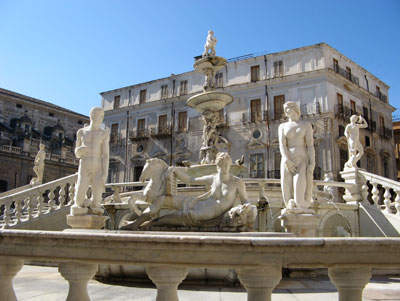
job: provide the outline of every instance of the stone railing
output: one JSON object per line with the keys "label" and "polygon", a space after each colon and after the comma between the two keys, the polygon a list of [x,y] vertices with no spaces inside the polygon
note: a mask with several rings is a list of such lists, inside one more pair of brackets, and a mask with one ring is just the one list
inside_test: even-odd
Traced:
{"label": "stone railing", "polygon": [[271,300],[272,291],[279,283],[282,277],[282,268],[327,268],[330,280],[337,287],[339,300],[362,300],[362,291],[371,278],[371,269],[376,268],[398,270],[400,266],[400,238],[314,238],[268,237],[259,232],[253,235],[231,234],[209,234],[148,232],[134,233],[97,230],[40,231],[2,230],[0,234],[0,287],[0,300],[17,300],[12,285],[12,279],[22,267],[25,260],[46,260],[58,263],[60,273],[69,283],[69,290],[67,300],[89,300],[87,285],[97,271],[99,264],[119,264],[144,266],[149,277],[157,286],[157,300],[178,301],[177,289],[188,273],[188,268],[193,267],[232,269],[236,270],[240,281],[246,289],[250,301]]}
{"label": "stone railing", "polygon": [[8,145],[0,145],[0,151],[3,151],[13,153],[20,154],[22,152],[22,148],[18,147],[16,147]]}
{"label": "stone railing", "polygon": [[400,183],[396,181],[368,172],[364,170],[358,170],[362,178],[365,182],[372,187],[366,192],[364,192],[365,195],[370,194],[365,199],[369,199],[378,208],[384,210],[384,212],[391,214],[394,213],[400,217]]}
{"label": "stone railing", "polygon": [[31,220],[71,204],[71,200],[74,198],[75,185],[77,174],[74,174],[69,176],[62,178],[43,184],[0,198],[0,227],[5,228],[22,222]]}

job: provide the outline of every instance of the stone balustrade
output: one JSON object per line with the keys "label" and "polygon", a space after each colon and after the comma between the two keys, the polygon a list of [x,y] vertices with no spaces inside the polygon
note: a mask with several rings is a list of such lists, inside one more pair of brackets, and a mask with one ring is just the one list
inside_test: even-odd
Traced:
{"label": "stone balustrade", "polygon": [[73,200],[75,188],[74,188],[77,176],[77,174],[73,174],[50,182],[32,187],[0,198],[0,227],[8,228],[8,226],[15,225],[22,222],[31,220],[47,213],[63,208],[63,207],[71,204],[71,200]]}
{"label": "stone balustrade", "polygon": [[69,283],[69,290],[67,300],[88,300],[87,283],[95,274],[99,264],[120,264],[145,266],[149,277],[157,286],[157,300],[178,301],[177,286],[185,279],[188,267],[228,268],[237,270],[239,279],[248,292],[248,301],[271,300],[271,293],[281,280],[283,268],[327,268],[330,279],[337,289],[340,301],[361,300],[363,289],[371,277],[371,269],[375,268],[396,269],[400,268],[400,238],[317,238],[263,237],[263,233],[256,233],[252,235],[230,234],[139,232],[132,233],[121,231],[90,230],[46,231],[0,230],[0,300],[17,300],[12,285],[12,279],[22,267],[24,260],[45,260],[59,263],[59,272]]}

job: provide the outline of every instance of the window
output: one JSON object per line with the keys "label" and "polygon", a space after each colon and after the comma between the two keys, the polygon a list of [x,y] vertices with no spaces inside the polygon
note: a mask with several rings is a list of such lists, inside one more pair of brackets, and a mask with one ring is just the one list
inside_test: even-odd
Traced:
{"label": "window", "polygon": [[251,82],[255,82],[259,80],[260,78],[260,69],[259,65],[255,66],[252,66],[251,69]]}
{"label": "window", "polygon": [[382,117],[381,115],[379,119],[380,121],[380,130],[382,137],[385,133],[385,123],[383,115]]}
{"label": "window", "polygon": [[377,86],[376,87],[376,95],[379,99],[381,95],[381,93],[380,88]]}
{"label": "window", "polygon": [[350,101],[350,107],[351,111],[350,114],[352,115],[357,114],[356,108],[356,104],[355,101],[351,100]]}
{"label": "window", "polygon": [[164,99],[168,97],[168,85],[162,85],[161,88],[161,99]]}
{"label": "window", "polygon": [[343,125],[339,125],[338,127],[339,137],[345,136],[344,135],[344,133],[345,129]]}
{"label": "window", "polygon": [[145,90],[140,90],[140,100],[139,102],[140,104],[145,103],[146,99],[146,95],[147,91],[144,89]]}
{"label": "window", "polygon": [[274,69],[273,71],[274,77],[281,76],[283,76],[283,61],[281,60],[279,61],[275,61],[273,64],[273,69]]}
{"label": "window", "polygon": [[250,104],[251,114],[251,118],[250,122],[253,123],[257,123],[261,121],[261,99],[253,99],[255,100],[251,100],[251,106]]}
{"label": "window", "polygon": [[167,131],[167,115],[160,115],[158,119],[158,132],[161,133],[165,133],[163,132]]}
{"label": "window", "polygon": [[338,106],[337,112],[339,115],[343,115],[344,111],[343,102],[343,96],[341,94],[337,93],[337,108]]}
{"label": "window", "polygon": [[8,185],[7,181],[3,180],[0,180],[0,192],[4,192],[7,191],[7,185],[8,187],[7,183]]}
{"label": "window", "polygon": [[223,87],[223,74],[222,72],[218,72],[217,74],[216,72],[215,79],[215,84],[217,88],[219,87]]}
{"label": "window", "polygon": [[251,155],[250,156],[250,177],[253,178],[264,178],[264,158],[263,154],[253,154]]}
{"label": "window", "polygon": [[111,125],[111,129],[110,142],[112,143],[116,143],[118,139],[118,127],[119,127],[118,123],[116,123]]}
{"label": "window", "polygon": [[333,67],[334,71],[338,73],[339,71],[339,65],[338,60],[334,59],[333,60]]}
{"label": "window", "polygon": [[184,112],[179,112],[178,117],[178,132],[186,132],[187,130],[187,113],[186,111]]}
{"label": "window", "polygon": [[275,120],[279,120],[279,119],[283,118],[283,107],[285,100],[285,96],[283,95],[277,95],[279,96],[274,96],[274,118]]}
{"label": "window", "polygon": [[47,114],[51,117],[54,117],[54,113],[50,112]]}
{"label": "window", "polygon": [[369,125],[369,111],[367,107],[363,107],[363,117],[367,122]]}
{"label": "window", "polygon": [[345,163],[348,161],[348,151],[346,150],[340,149],[339,153],[340,157],[340,170],[343,170],[344,168]]}
{"label": "window", "polygon": [[16,104],[17,109],[18,108],[22,108],[22,104]]}
{"label": "window", "polygon": [[346,78],[351,81],[352,77],[351,70],[349,67],[346,67]]}
{"label": "window", "polygon": [[180,95],[186,95],[188,93],[187,86],[188,81],[186,80],[182,81],[180,83]]}
{"label": "window", "polygon": [[80,125],[82,125],[84,123],[80,120],[79,120],[76,122]]}
{"label": "window", "polygon": [[370,140],[369,136],[365,136],[365,146],[368,147],[370,146]]}
{"label": "window", "polygon": [[118,95],[119,96],[115,96],[114,99],[114,103],[113,107],[114,109],[118,109],[120,106],[120,96]]}
{"label": "window", "polygon": [[274,153],[274,170],[271,175],[270,178],[279,179],[280,177],[280,171],[281,157],[281,153],[279,151]]}
{"label": "window", "polygon": [[383,167],[384,177],[388,178],[389,176],[389,170],[388,163],[388,159],[384,158],[383,161]]}

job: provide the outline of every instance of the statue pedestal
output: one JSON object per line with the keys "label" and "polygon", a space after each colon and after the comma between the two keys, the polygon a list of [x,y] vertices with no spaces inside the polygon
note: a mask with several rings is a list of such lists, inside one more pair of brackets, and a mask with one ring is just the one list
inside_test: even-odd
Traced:
{"label": "statue pedestal", "polygon": [[363,185],[366,183],[360,177],[358,172],[359,168],[355,167],[356,168],[346,168],[342,171],[340,173],[341,177],[344,179],[346,184],[353,184],[353,186],[351,187],[346,187],[345,194],[343,197],[347,204],[357,204],[357,202],[360,202],[364,200],[363,195]]}
{"label": "statue pedestal", "polygon": [[67,215],[67,224],[73,228],[74,229],[103,229],[109,217],[105,216],[95,215]]}
{"label": "statue pedestal", "polygon": [[281,219],[281,223],[286,232],[292,233],[298,237],[316,237],[317,229],[318,224],[320,216],[314,213],[307,213],[298,213],[294,210],[287,209],[283,209],[281,215],[278,219]]}

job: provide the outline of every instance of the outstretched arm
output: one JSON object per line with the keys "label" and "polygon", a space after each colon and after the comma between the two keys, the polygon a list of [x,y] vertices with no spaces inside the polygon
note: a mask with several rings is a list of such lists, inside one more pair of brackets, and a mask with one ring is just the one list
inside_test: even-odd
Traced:
{"label": "outstretched arm", "polygon": [[182,181],[187,184],[199,184],[201,185],[212,184],[213,178],[213,176],[207,176],[199,177],[195,178],[190,176],[188,173],[188,168],[186,167],[173,167],[173,170],[176,176]]}

